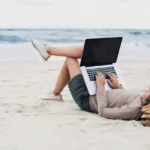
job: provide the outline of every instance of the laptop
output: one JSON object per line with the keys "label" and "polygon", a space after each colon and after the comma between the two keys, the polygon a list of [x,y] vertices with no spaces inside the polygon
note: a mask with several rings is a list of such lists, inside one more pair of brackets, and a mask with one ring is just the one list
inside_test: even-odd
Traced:
{"label": "laptop", "polygon": [[[113,37],[111,38],[104,38],[90,39],[86,39],[84,46],[83,54],[81,59],[80,68],[86,85],[89,93],[91,95],[95,95],[96,93],[96,78],[95,76],[97,72],[101,72],[104,75],[105,79],[108,79],[107,73],[110,72],[116,75],[120,83],[125,88],[127,88],[124,80],[119,70],[116,65],[117,60],[123,37]],[[111,88],[106,81],[105,88],[107,90],[111,89]]]}

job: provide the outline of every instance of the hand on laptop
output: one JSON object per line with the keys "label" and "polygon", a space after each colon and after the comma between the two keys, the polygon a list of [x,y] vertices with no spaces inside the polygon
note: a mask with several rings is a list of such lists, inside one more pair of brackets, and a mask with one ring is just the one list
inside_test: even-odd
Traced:
{"label": "hand on laptop", "polygon": [[105,83],[105,78],[102,73],[98,72],[97,74],[96,72],[96,83],[98,87],[104,87]]}
{"label": "hand on laptop", "polygon": [[110,79],[107,79],[107,81],[109,85],[112,89],[119,89],[120,88],[120,84],[118,80],[114,74],[110,73],[107,74]]}

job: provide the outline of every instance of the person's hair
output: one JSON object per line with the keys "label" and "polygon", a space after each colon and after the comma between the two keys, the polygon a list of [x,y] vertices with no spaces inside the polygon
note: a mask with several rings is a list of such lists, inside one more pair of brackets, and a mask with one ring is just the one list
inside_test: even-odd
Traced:
{"label": "person's hair", "polygon": [[[150,103],[150,97],[145,100],[145,104],[143,106],[149,105]],[[140,116],[139,120],[141,120],[143,125],[145,126],[143,123],[143,121],[150,120],[149,118],[141,118]],[[141,115],[144,114],[143,112]]]}
{"label": "person's hair", "polygon": [[145,102],[144,106],[148,105],[149,103],[150,105],[150,97],[146,99]]}

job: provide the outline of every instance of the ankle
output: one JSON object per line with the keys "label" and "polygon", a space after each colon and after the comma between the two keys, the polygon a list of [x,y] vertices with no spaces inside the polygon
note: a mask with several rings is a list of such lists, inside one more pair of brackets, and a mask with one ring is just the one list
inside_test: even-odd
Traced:
{"label": "ankle", "polygon": [[60,95],[60,92],[58,92],[54,90],[53,94],[56,96]]}
{"label": "ankle", "polygon": [[49,55],[51,55],[51,47],[47,45],[46,50]]}

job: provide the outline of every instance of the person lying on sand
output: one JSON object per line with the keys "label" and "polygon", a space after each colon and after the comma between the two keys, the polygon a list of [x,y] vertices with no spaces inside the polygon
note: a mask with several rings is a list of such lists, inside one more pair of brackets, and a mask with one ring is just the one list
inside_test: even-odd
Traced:
{"label": "person lying on sand", "polygon": [[99,71],[96,76],[96,80],[97,92],[95,96],[90,96],[87,89],[81,73],[79,64],[77,58],[81,58],[83,50],[83,46],[61,47],[53,47],[46,44],[45,45],[41,43],[34,39],[32,41],[33,45],[37,50],[46,62],[52,55],[58,56],[62,56],[66,57],[66,59],[61,70],[54,90],[49,92],[45,97],[42,97],[42,99],[53,100],[62,100],[62,96],[61,93],[65,86],[68,84],[71,94],[73,98],[76,103],[82,110],[98,114],[102,117],[109,119],[113,119],[134,120],[141,120],[141,123],[145,126],[150,126],[150,89],[144,92],[140,92],[135,90],[131,90],[123,89],[119,82],[114,74],[107,73],[111,80],[106,80],[112,89],[106,91],[104,87],[106,81],[103,75]]}

